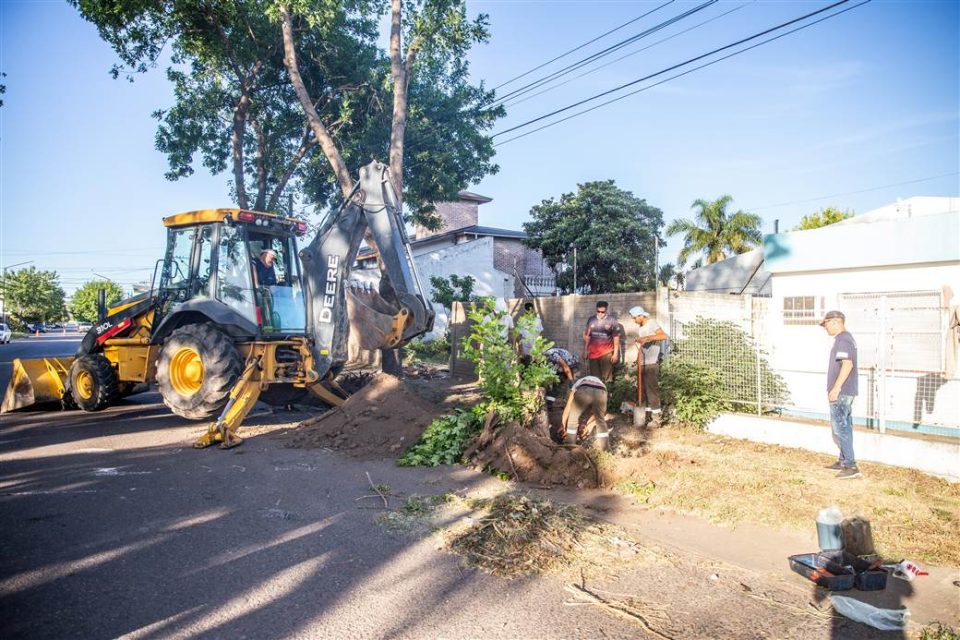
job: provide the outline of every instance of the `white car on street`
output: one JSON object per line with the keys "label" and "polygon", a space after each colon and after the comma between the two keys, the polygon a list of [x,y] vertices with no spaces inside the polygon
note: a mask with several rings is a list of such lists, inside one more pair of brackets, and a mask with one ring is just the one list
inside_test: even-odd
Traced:
{"label": "white car on street", "polygon": [[10,342],[12,333],[7,324],[0,323],[0,344],[5,344]]}

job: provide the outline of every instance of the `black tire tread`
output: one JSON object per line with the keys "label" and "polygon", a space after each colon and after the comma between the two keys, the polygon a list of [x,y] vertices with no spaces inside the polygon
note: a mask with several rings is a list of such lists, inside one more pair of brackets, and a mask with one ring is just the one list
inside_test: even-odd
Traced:
{"label": "black tire tread", "polygon": [[[109,406],[118,394],[118,377],[111,364],[104,355],[98,353],[88,354],[77,358],[71,366],[69,373],[72,398],[77,407],[85,411],[99,411]],[[92,375],[95,381],[94,392],[91,398],[82,398],[76,391],[75,376],[80,370],[85,370]]]}
{"label": "black tire tread", "polygon": [[[166,405],[176,414],[187,419],[197,420],[208,419],[219,414],[229,399],[229,394],[242,372],[242,362],[236,346],[226,334],[214,326],[206,324],[190,324],[175,329],[165,341],[158,359],[156,376],[160,392]],[[192,347],[199,353],[204,366],[204,379],[200,390],[190,396],[182,396],[170,385],[169,372],[170,360],[175,352],[183,346]]]}

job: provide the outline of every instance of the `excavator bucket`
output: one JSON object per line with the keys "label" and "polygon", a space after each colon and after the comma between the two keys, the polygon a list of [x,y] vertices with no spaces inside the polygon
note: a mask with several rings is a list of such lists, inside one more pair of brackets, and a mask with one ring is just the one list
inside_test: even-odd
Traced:
{"label": "excavator bucket", "polygon": [[69,368],[73,361],[72,356],[63,358],[45,358],[26,360],[14,359],[12,377],[0,408],[0,414],[38,404],[60,402],[65,389]]}
{"label": "excavator bucket", "polygon": [[356,287],[352,287],[346,291],[349,326],[348,352],[352,361],[357,355],[359,350],[373,351],[383,348],[392,348],[401,340],[406,316],[384,299],[375,290]]}

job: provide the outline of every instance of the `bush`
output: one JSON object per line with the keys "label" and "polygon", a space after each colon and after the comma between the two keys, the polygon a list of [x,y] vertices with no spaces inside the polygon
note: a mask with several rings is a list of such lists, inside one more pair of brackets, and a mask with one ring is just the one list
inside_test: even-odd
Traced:
{"label": "bush", "polygon": [[[489,400],[488,408],[494,408],[503,421],[517,420],[526,425],[543,406],[543,388],[558,381],[557,375],[545,356],[545,351],[553,345],[541,337],[536,337],[530,350],[530,363],[526,365],[521,364],[519,355],[502,321],[507,312],[495,311],[492,300],[484,300],[474,305],[468,316],[473,322],[471,334],[463,340],[463,354],[476,364],[480,388]],[[534,319],[522,316],[517,322],[517,330],[533,330]]]}
{"label": "bush", "polygon": [[435,363],[448,363],[450,356],[450,343],[447,335],[430,341],[414,340],[404,345],[406,365],[416,361]]}
{"label": "bush", "polygon": [[468,411],[457,410],[453,415],[439,417],[430,424],[415,444],[409,448],[396,462],[401,466],[437,466],[443,464],[452,464],[460,462],[468,442],[481,430],[487,409],[485,405],[479,405]]}
{"label": "bush", "polygon": [[782,405],[790,398],[786,383],[770,366],[762,349],[758,358],[755,340],[732,322],[699,317],[682,327],[685,338],[673,341],[673,351],[668,363],[678,359],[692,366],[698,366],[718,373],[722,397],[731,402],[757,402],[758,368],[759,364],[759,403],[769,410]]}
{"label": "bush", "polygon": [[663,404],[671,421],[700,430],[704,429],[711,420],[720,413],[730,409],[730,404],[723,399],[723,375],[716,369],[690,362],[678,357],[672,357],[660,367],[660,382]]}

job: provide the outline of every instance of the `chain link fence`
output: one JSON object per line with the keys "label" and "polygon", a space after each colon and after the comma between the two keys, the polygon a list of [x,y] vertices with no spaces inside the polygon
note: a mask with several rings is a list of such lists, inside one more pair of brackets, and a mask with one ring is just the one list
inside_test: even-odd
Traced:
{"label": "chain link fence", "polygon": [[[818,324],[824,310],[822,298],[784,298],[776,307],[774,299],[695,292],[670,292],[669,303],[660,313],[679,349],[694,362],[720,370],[724,379],[723,397],[743,410],[827,420],[826,371],[832,340]],[[946,350],[954,347],[948,341],[948,314],[939,291],[841,294],[837,305],[847,316],[847,328],[858,342],[859,394],[853,408],[856,422],[871,427],[960,438],[960,381],[945,372]]]}

